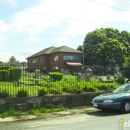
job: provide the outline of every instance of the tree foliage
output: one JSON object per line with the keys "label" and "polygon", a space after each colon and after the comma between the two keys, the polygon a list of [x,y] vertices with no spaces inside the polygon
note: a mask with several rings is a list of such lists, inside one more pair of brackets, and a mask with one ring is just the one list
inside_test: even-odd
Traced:
{"label": "tree foliage", "polygon": [[123,72],[124,76],[130,80],[130,56],[128,57],[126,57],[125,60],[124,65],[123,63],[124,68]]}
{"label": "tree foliage", "polygon": [[13,56],[11,56],[9,60],[9,63],[14,64],[16,63],[16,58]]}
{"label": "tree foliage", "polygon": [[[85,65],[95,65],[108,66],[112,66],[117,65],[115,64],[122,65],[126,59],[124,58],[130,54],[130,33],[126,31],[124,31],[120,32],[118,29],[108,28],[100,28],[88,33],[85,37],[83,44],[84,48],[84,60]],[[80,45],[77,49],[81,51],[83,51],[83,50]]]}

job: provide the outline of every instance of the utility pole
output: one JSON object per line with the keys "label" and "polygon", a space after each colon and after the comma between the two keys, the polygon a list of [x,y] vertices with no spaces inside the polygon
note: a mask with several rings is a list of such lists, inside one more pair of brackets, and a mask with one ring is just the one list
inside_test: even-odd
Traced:
{"label": "utility pole", "polygon": [[83,66],[84,64],[84,46],[82,44],[83,54]]}

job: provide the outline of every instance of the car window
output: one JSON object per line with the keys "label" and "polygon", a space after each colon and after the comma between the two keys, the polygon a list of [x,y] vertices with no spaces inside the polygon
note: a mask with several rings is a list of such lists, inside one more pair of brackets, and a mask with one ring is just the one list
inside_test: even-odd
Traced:
{"label": "car window", "polygon": [[114,91],[113,92],[113,93],[126,92],[130,92],[130,84],[126,84],[124,85],[123,85],[118,88]]}
{"label": "car window", "polygon": [[129,91],[130,90],[130,86],[128,85],[124,87],[124,91]]}

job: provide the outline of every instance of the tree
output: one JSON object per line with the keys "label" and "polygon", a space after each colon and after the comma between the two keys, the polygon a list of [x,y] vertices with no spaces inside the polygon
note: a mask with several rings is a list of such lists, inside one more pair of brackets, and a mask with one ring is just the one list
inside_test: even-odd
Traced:
{"label": "tree", "polygon": [[11,56],[9,60],[9,64],[10,63],[13,65],[15,65],[16,61],[16,58],[13,56]]}
{"label": "tree", "polygon": [[128,57],[127,58],[126,56],[125,61],[123,65],[124,66],[123,75],[130,80],[130,56]]}
{"label": "tree", "polygon": [[[129,54],[130,54],[130,33],[126,32],[128,31],[123,31],[120,33],[121,32],[117,29],[109,28],[100,28],[102,29],[97,29],[93,31],[88,33],[85,38],[83,43],[84,49],[84,60],[86,65],[93,65],[110,66],[114,66],[115,64],[122,65],[124,62],[125,57]],[[79,47],[78,49],[80,49]]]}
{"label": "tree", "polygon": [[77,49],[77,50],[82,51],[84,50],[84,47],[80,45],[79,45]]}
{"label": "tree", "polygon": [[92,45],[92,46],[88,44],[84,46],[84,61],[86,65],[90,65],[90,66],[94,65],[98,65],[99,63],[99,57],[98,57],[100,49],[100,45]]}
{"label": "tree", "polygon": [[105,41],[107,42],[102,43],[102,47],[101,45],[100,50],[98,54],[99,59],[102,59],[99,61],[100,65],[107,66],[115,66],[116,64],[121,65],[124,63],[125,57],[126,49],[122,43],[121,43],[117,40],[110,38],[109,38]]}

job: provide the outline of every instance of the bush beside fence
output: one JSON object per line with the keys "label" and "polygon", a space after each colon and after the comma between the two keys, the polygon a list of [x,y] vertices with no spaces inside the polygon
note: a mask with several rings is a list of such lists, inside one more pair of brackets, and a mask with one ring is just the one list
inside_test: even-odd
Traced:
{"label": "bush beside fence", "polygon": [[26,70],[28,69],[21,70],[24,68],[16,67],[8,67],[2,66],[4,67],[0,67],[0,92],[2,96],[0,96],[1,97],[6,97],[7,94],[7,97],[18,97],[18,93],[23,92],[23,93],[19,95],[24,98],[25,95],[29,97],[34,96],[53,95],[62,95],[78,93],[78,94],[82,93],[91,92],[96,92],[111,91],[115,89],[121,84],[125,83],[125,82],[124,78],[120,77],[121,78],[116,77],[115,79],[114,75],[100,75],[102,76],[92,74],[92,70],[90,75],[86,74],[82,72],[78,75],[66,74],[59,72],[51,72],[47,74],[45,74],[39,70],[37,68],[35,72],[32,72]]}

